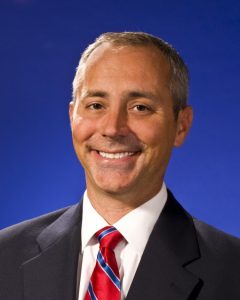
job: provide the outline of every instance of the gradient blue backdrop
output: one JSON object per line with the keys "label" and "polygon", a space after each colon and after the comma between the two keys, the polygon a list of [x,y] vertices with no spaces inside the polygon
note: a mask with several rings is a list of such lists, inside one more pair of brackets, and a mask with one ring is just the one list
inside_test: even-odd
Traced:
{"label": "gradient blue backdrop", "polygon": [[239,137],[240,127],[239,117],[240,103],[239,81],[240,53],[240,2],[231,0],[170,1],[101,1],[7,0],[0,0],[0,102],[0,228],[79,201],[85,188],[83,172],[79,165],[72,148],[68,114],[68,103],[71,98],[71,84],[80,54],[88,43],[92,42],[100,33],[108,31],[146,31],[162,37],[174,45],[182,55],[190,69],[191,77],[190,100],[195,112],[194,124],[190,135],[184,147],[175,151],[167,173],[166,182],[181,203],[195,216],[228,232],[239,236],[240,220],[239,155],[240,141]]}

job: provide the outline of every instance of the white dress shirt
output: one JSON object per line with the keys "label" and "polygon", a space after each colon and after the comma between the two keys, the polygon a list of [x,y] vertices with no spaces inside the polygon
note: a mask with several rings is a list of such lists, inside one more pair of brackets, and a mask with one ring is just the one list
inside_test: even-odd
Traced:
{"label": "white dress shirt", "polygon": [[[121,279],[121,300],[125,299],[127,295],[147,242],[154,226],[167,200],[167,191],[164,182],[160,191],[160,192],[151,199],[135,209],[131,211],[119,220],[113,225],[122,235],[124,238],[116,247],[114,251],[118,265]],[[93,235],[100,229],[109,225],[96,211],[92,206],[86,191],[83,198],[83,207],[82,230],[81,234],[82,238],[82,245],[79,262],[79,274],[80,279],[78,300],[83,300],[86,293],[91,275],[95,266],[97,254],[99,249],[99,244]]]}

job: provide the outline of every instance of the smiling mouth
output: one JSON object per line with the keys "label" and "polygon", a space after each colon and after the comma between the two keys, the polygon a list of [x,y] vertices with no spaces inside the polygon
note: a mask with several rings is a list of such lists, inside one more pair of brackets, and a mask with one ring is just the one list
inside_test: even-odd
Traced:
{"label": "smiling mouth", "polygon": [[97,151],[100,156],[104,158],[111,159],[119,159],[128,157],[132,156],[137,153],[135,152],[127,152],[111,153],[101,151]]}

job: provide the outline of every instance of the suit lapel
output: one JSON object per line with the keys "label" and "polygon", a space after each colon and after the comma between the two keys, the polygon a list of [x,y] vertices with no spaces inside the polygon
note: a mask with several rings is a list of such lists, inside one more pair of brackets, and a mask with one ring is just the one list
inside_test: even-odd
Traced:
{"label": "suit lapel", "polygon": [[53,223],[40,233],[37,239],[40,249],[40,253],[39,255],[24,263],[22,267],[24,278],[24,300],[62,300],[66,299],[71,300],[75,300],[78,259],[81,241],[81,223],[82,205],[78,205],[70,208],[60,217]]}
{"label": "suit lapel", "polygon": [[199,288],[200,282],[198,277],[188,271],[185,267],[200,256],[194,228],[192,220],[169,192],[168,200],[151,234],[130,289],[126,300],[152,299],[177,300],[184,300],[188,299],[195,289]]}

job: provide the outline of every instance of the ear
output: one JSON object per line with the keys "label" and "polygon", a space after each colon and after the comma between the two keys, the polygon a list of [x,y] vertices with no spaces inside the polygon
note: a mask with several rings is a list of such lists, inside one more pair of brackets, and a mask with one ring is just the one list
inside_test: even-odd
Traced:
{"label": "ear", "polygon": [[193,111],[191,106],[187,106],[187,107],[181,110],[178,115],[177,122],[177,126],[175,139],[174,144],[175,147],[180,147],[184,142],[191,127],[193,118]]}
{"label": "ear", "polygon": [[70,124],[72,128],[73,115],[74,109],[74,103],[72,100],[69,104],[69,114]]}

